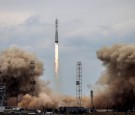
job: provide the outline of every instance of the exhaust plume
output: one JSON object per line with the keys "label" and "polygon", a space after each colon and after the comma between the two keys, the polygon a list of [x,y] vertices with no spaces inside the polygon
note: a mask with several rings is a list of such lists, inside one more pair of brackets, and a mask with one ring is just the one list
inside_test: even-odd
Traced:
{"label": "exhaust plume", "polygon": [[57,79],[58,77],[58,43],[55,43],[55,75]]}
{"label": "exhaust plume", "polygon": [[104,72],[97,82],[97,84],[104,86],[105,91],[100,92],[95,99],[95,105],[98,107],[116,107],[121,106],[125,108],[132,108],[132,107],[135,102],[135,45],[115,45],[111,47],[106,47],[102,48],[98,51],[97,52],[97,56],[103,63],[103,64],[106,68]]}

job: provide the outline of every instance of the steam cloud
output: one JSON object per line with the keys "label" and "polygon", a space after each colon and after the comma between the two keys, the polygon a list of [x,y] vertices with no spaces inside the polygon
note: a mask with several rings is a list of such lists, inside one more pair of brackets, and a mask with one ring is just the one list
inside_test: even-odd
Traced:
{"label": "steam cloud", "polygon": [[106,68],[106,69],[100,78],[97,82],[97,84],[99,84],[103,86],[105,86],[105,91],[99,94],[95,99],[95,105],[99,107],[108,107],[106,106],[114,107],[121,106],[130,108],[135,101],[135,45],[127,45],[123,44],[125,45],[115,45],[111,47],[105,47],[101,49],[97,52],[97,56],[103,63]]}

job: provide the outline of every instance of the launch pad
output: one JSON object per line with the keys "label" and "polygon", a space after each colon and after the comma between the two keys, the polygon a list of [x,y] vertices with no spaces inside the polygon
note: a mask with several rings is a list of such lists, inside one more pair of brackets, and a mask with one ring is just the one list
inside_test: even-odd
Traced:
{"label": "launch pad", "polygon": [[97,112],[90,112],[88,108],[78,107],[80,108],[76,107],[60,107],[59,109],[47,108],[43,110],[29,109],[7,109],[3,112],[0,112],[0,115],[135,115],[135,112],[116,112],[112,110],[104,110],[106,109],[100,110],[102,109],[95,111]]}
{"label": "launch pad", "polygon": [[[44,92],[43,98],[40,100],[38,100],[39,96],[39,89],[41,88],[38,77],[43,74],[43,66],[41,62],[35,58],[30,54],[29,55],[23,51],[16,49],[7,50],[8,57],[5,52],[2,55],[0,68],[0,110],[3,111],[1,114],[38,114],[42,114],[40,115],[47,114],[82,114],[105,115],[119,115],[130,114],[134,115],[135,108],[134,106],[135,100],[133,87],[128,88],[127,86],[133,86],[134,82],[132,82],[135,74],[134,73],[135,67],[133,61],[130,66],[130,63],[125,63],[125,59],[129,56],[128,52],[123,59],[119,64],[114,57],[112,62],[112,56],[110,56],[110,52],[112,52],[113,56],[119,57],[120,53],[125,54],[125,46],[120,46],[118,48],[122,48],[122,50],[117,49],[119,52],[114,52],[116,51],[116,47],[109,48],[103,49],[96,54],[98,54],[98,58],[110,65],[108,69],[107,65],[107,74],[109,79],[110,86],[111,90],[111,94],[105,92],[106,96],[102,95],[98,97],[99,99],[95,100],[93,96],[93,90],[91,90],[91,101],[87,99],[87,104],[86,106],[90,108],[84,108],[83,102],[82,89],[82,67],[81,62],[77,62],[76,75],[76,101],[64,98],[59,101],[55,100],[57,96],[52,97],[50,89],[46,87],[48,93]],[[26,98],[22,98],[24,99],[22,105],[24,104],[23,108],[18,108],[17,103],[18,105],[18,98],[17,100],[15,107],[7,106],[7,97],[13,97],[11,96],[18,97],[19,94],[28,94]],[[58,81],[59,56],[58,55],[58,19],[55,23],[56,28],[55,39],[55,76]],[[93,106],[97,104],[101,108],[105,107],[105,109],[98,110]],[[112,78],[116,80],[113,81],[117,81],[118,77],[120,82],[113,82]],[[63,107],[59,107],[59,105],[62,101]],[[4,74],[1,72],[2,68],[4,70]],[[42,108],[40,110],[41,112],[38,111],[38,108]],[[108,56],[106,51],[106,50],[109,51]],[[131,54],[134,53],[131,49]],[[108,109],[108,104],[111,109]],[[36,63],[33,59],[37,60]],[[124,78],[123,82],[121,78]],[[133,79],[128,79],[131,77]],[[76,104],[75,106],[71,104]],[[40,102],[40,105],[37,103]],[[37,64],[37,66],[34,65]],[[124,72],[123,70],[124,67]]]}

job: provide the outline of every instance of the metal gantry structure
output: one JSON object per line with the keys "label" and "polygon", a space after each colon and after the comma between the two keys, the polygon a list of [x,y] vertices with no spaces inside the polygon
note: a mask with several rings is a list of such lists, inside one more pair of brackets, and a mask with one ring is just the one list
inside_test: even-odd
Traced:
{"label": "metal gantry structure", "polygon": [[93,90],[90,90],[90,94],[91,102],[91,107],[95,106],[94,105],[93,100]]}
{"label": "metal gantry structure", "polygon": [[[0,108],[3,107],[7,106],[7,90],[6,92],[7,89],[5,80],[3,80],[1,81],[0,82]],[[0,70],[0,77],[3,79],[3,74]]]}
{"label": "metal gantry structure", "polygon": [[32,61],[30,63],[30,68],[31,78],[31,82],[30,80],[31,87],[30,92],[32,96],[35,96],[35,87],[36,81],[34,79],[34,73],[35,67],[35,63],[36,62]]}
{"label": "metal gantry structure", "polygon": [[82,65],[80,61],[78,63],[77,61],[76,72],[76,99],[77,103],[81,108],[82,102]]}
{"label": "metal gantry structure", "polygon": [[6,90],[6,83],[0,83],[0,107],[3,107],[7,105],[7,101]]}

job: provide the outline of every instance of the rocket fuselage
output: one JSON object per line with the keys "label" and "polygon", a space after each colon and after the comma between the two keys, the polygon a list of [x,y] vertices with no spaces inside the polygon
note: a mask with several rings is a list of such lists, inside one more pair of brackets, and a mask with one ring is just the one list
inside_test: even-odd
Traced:
{"label": "rocket fuselage", "polygon": [[58,43],[58,20],[56,18],[55,25],[56,23],[56,28],[55,39],[55,43]]}
{"label": "rocket fuselage", "polygon": [[58,35],[56,33],[55,39],[55,43],[58,43]]}

